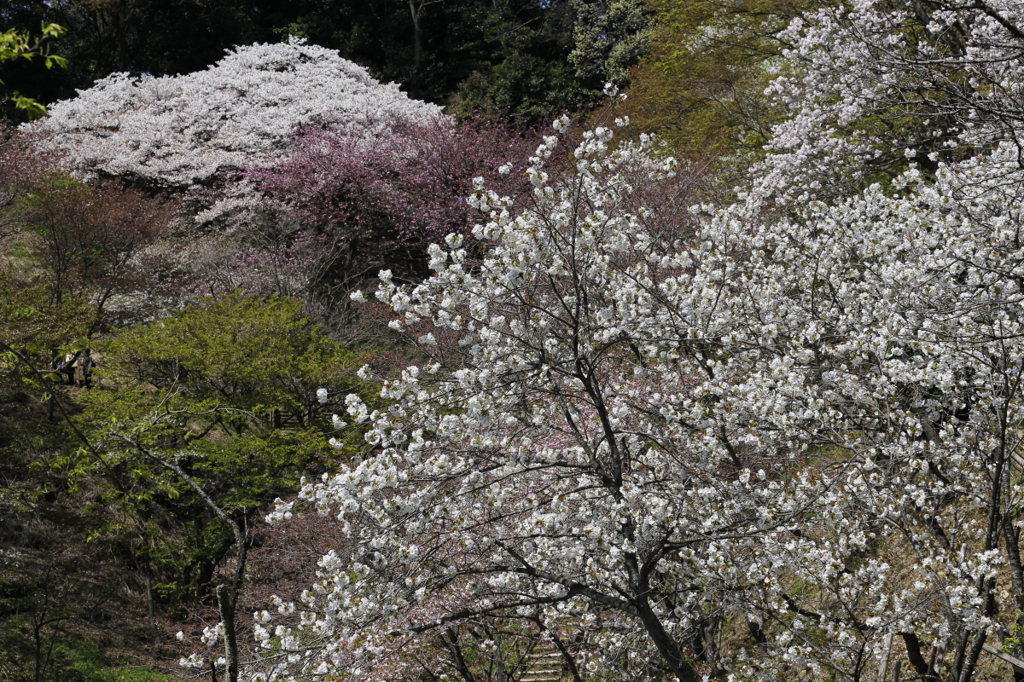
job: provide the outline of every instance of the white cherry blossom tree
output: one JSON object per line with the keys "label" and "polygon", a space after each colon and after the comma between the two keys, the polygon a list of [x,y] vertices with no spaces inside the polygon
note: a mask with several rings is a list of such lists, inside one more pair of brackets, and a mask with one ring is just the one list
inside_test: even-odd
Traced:
{"label": "white cherry blossom tree", "polygon": [[[494,245],[481,263],[473,263],[454,237],[446,249],[432,249],[434,276],[412,291],[392,284],[387,273],[378,296],[405,317],[395,327],[431,321],[435,329],[419,338],[425,349],[437,348],[436,361],[385,383],[382,395],[395,403],[388,413],[368,415],[360,402],[349,400],[350,416],[375,423],[368,439],[378,450],[362,463],[307,488],[303,495],[323,511],[338,510],[351,554],[324,558],[321,582],[309,594],[309,630],[326,636],[322,656],[297,662],[333,674],[354,666],[372,670],[374,646],[341,651],[351,638],[413,636],[478,616],[525,617],[534,613],[557,629],[569,618],[578,632],[594,630],[597,647],[579,665],[596,673],[620,666],[623,653],[647,649],[681,680],[700,679],[685,650],[707,617],[716,617],[728,599],[711,585],[695,590],[702,564],[714,562],[720,536],[743,538],[761,531],[760,509],[775,505],[782,490],[738,481],[736,472],[753,453],[728,453],[733,433],[725,424],[686,429],[661,408],[666,395],[686,399],[702,379],[684,338],[657,340],[648,312],[659,305],[642,284],[653,285],[647,259],[658,260],[672,235],[647,233],[643,210],[629,211],[633,183],[662,182],[675,168],[671,159],[652,157],[652,140],[610,149],[611,130],[598,129],[577,149],[577,172],[557,182],[546,177],[543,160],[554,152],[554,136],[541,145],[529,171],[536,186],[535,207],[515,217],[499,197],[480,188],[473,201],[495,211],[493,222],[478,227],[474,235]],[[767,461],[777,455],[771,443],[756,452]],[[622,323],[624,310],[643,327]]]}
{"label": "white cherry blossom tree", "polygon": [[[302,628],[262,629],[264,647],[285,649],[277,662],[294,673],[331,675],[356,669],[372,676],[430,633],[471,618],[536,616],[580,642],[573,663],[586,673],[622,677],[663,672],[685,682],[719,670],[743,679],[790,679],[803,675],[862,680],[895,656],[926,679],[975,680],[982,653],[1016,651],[1024,591],[1015,518],[1023,492],[1016,476],[1022,354],[1020,321],[1019,165],[1010,143],[958,166],[940,166],[933,180],[912,169],[899,180],[895,196],[876,186],[840,203],[813,203],[785,221],[745,206],[719,210],[699,206],[688,228],[665,232],[654,211],[632,202],[642,185],[663,182],[674,166],[647,141],[614,146],[607,128],[585,134],[574,174],[553,180],[543,169],[554,140],[541,145],[530,172],[536,186],[534,207],[513,215],[500,198],[481,188],[474,200],[494,217],[475,232],[492,247],[475,263],[455,238],[433,250],[433,277],[416,287],[396,287],[385,272],[378,296],[402,316],[393,326],[413,330],[434,361],[382,384],[391,409],[371,413],[355,398],[347,403],[351,420],[370,423],[371,457],[303,488],[303,500],[338,518],[346,550],[326,557],[302,607]],[[715,645],[722,630],[743,635],[748,645],[724,650]],[[630,650],[648,665],[631,669]]]}
{"label": "white cherry blossom tree", "polygon": [[218,208],[200,215],[200,220],[210,220],[232,210],[250,210],[261,205],[237,178],[242,167],[257,167],[279,163],[299,125],[328,120],[348,130],[353,137],[369,141],[388,132],[394,119],[424,123],[442,116],[438,107],[408,98],[395,84],[379,84],[365,69],[340,57],[336,51],[291,40],[277,44],[258,44],[236,48],[205,71],[177,76],[135,78],[123,73],[110,75],[74,98],[51,105],[48,117],[37,125],[53,149],[64,155],[67,168],[84,178],[114,176],[189,199],[188,208],[209,208],[213,202],[220,201]]}
{"label": "white cherry blossom tree", "polygon": [[302,492],[322,513],[339,513],[348,553],[324,558],[318,584],[308,594],[304,634],[264,631],[265,646],[299,647],[309,637],[321,636],[319,657],[294,656],[296,666],[330,675],[354,668],[371,670],[395,636],[414,637],[469,618],[538,615],[555,628],[569,621],[591,645],[577,663],[592,674],[630,675],[630,652],[646,652],[641,671],[663,670],[684,681],[700,679],[699,668],[713,665],[715,632],[728,619],[747,619],[750,606],[741,580],[766,538],[791,534],[828,483],[808,476],[807,485],[790,491],[779,480],[811,440],[807,433],[755,428],[755,412],[770,401],[762,383],[779,381],[769,350],[748,340],[764,333],[718,308],[731,294],[730,264],[741,234],[682,250],[650,211],[629,201],[641,183],[665,182],[675,162],[658,154],[651,140],[611,147],[612,130],[586,132],[573,174],[555,181],[545,176],[544,159],[553,153],[554,137],[542,143],[529,172],[536,186],[534,208],[512,216],[504,200],[481,188],[474,201],[493,210],[493,222],[478,227],[474,235],[494,245],[481,263],[472,263],[456,237],[432,252],[435,276],[413,289],[394,286],[386,272],[378,296],[403,315],[395,328],[430,322],[434,329],[419,337],[425,349],[437,348],[436,361],[385,382],[381,395],[395,403],[388,412],[368,414],[360,402],[349,400],[350,417],[374,424],[367,438],[376,449],[372,457]]}
{"label": "white cherry blossom tree", "polygon": [[903,156],[914,159],[925,169],[934,172],[937,163],[962,160],[1007,139],[1018,145],[1024,113],[1021,85],[1024,79],[1019,53],[1024,44],[1021,3],[1011,1],[896,3],[866,0],[849,3],[832,3],[798,18],[779,37],[790,45],[784,60],[772,66],[778,75],[767,91],[790,115],[774,128],[767,159],[754,170],[752,198],[789,201],[800,197],[839,198],[877,179],[894,175]]}
{"label": "white cherry blossom tree", "polygon": [[[913,169],[899,179],[895,196],[876,186],[840,203],[813,203],[796,219],[765,223],[748,239],[734,295],[720,305],[738,318],[756,320],[760,347],[770,349],[776,369],[753,369],[746,379],[747,414],[758,415],[757,431],[776,430],[809,443],[808,460],[791,481],[817,480],[824,485],[791,537],[767,537],[755,560],[757,581],[745,594],[766,636],[761,651],[729,661],[736,674],[763,679],[806,672],[853,680],[864,678],[882,659],[896,655],[924,679],[977,680],[983,651],[1019,654],[1022,582],[1017,517],[1022,491],[1019,474],[1022,345],[1017,311],[1021,305],[1020,170],[1014,145],[1006,144],[968,163],[938,167],[933,181]],[[893,637],[901,644],[888,653]]]}

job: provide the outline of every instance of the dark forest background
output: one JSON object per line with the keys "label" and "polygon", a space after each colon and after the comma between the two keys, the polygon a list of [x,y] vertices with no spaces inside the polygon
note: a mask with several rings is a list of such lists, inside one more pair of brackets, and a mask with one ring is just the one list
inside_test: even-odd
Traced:
{"label": "dark forest background", "polygon": [[50,49],[68,59],[68,69],[46,70],[39,60],[8,66],[5,81],[10,88],[45,104],[71,96],[112,72],[165,75],[198,71],[220,59],[227,48],[259,42],[278,42],[291,35],[331,49],[367,68],[382,82],[398,82],[413,97],[453,107],[456,112],[482,110],[530,124],[560,111],[583,111],[598,103],[606,75],[602,59],[619,32],[635,33],[651,15],[639,9],[598,40],[585,60],[568,58],[580,40],[578,23],[594,24],[596,15],[606,15],[608,6],[560,0],[220,0],[37,0],[36,2],[0,2],[0,21],[4,27],[37,33],[41,22],[56,23],[67,29],[62,37],[51,42]]}

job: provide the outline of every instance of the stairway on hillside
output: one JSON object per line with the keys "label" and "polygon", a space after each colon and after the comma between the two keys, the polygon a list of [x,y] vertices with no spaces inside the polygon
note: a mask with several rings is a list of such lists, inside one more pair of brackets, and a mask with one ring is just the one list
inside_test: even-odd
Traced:
{"label": "stairway on hillside", "polygon": [[520,678],[520,682],[560,682],[564,672],[562,654],[558,651],[553,649],[549,650],[545,649],[527,655],[526,669]]}

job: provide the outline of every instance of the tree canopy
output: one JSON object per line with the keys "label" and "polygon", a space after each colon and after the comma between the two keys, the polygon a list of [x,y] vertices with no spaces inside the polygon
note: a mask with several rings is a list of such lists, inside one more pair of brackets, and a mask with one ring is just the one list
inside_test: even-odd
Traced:
{"label": "tree canopy", "polygon": [[[359,384],[344,375],[355,356],[325,338],[302,314],[300,301],[230,295],[199,307],[189,307],[162,321],[129,329],[101,348],[102,361],[94,376],[98,388],[81,397],[83,427],[88,427],[90,453],[82,453],[78,466],[101,475],[110,489],[104,494],[109,504],[124,506],[137,524],[144,545],[138,551],[168,599],[181,598],[180,590],[207,590],[218,564],[235,543],[230,529],[207,508],[194,483],[230,517],[246,522],[264,505],[297,484],[301,475],[331,465],[336,457],[325,441],[331,424],[315,391],[326,385],[335,391],[358,389]],[[188,480],[160,462],[172,462],[187,472]]]}

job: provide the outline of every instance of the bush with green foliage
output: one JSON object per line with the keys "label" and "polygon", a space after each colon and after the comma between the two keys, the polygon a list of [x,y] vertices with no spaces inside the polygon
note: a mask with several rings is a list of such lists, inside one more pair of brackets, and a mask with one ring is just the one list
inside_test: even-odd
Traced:
{"label": "bush with green foliage", "polygon": [[[301,302],[282,298],[261,299],[232,295],[180,311],[169,318],[131,328],[103,346],[96,388],[81,398],[92,444],[90,453],[78,461],[79,472],[102,476],[108,488],[99,501],[121,508],[136,537],[131,551],[157,580],[155,589],[171,601],[208,588],[218,567],[236,543],[229,526],[212,512],[193,482],[235,522],[246,526],[262,506],[294,489],[303,474],[335,464],[339,456],[327,446],[325,436],[332,422],[316,395],[317,388],[362,392],[360,382],[351,378],[357,356],[325,338],[303,315]],[[173,461],[192,481],[159,464]]]}

